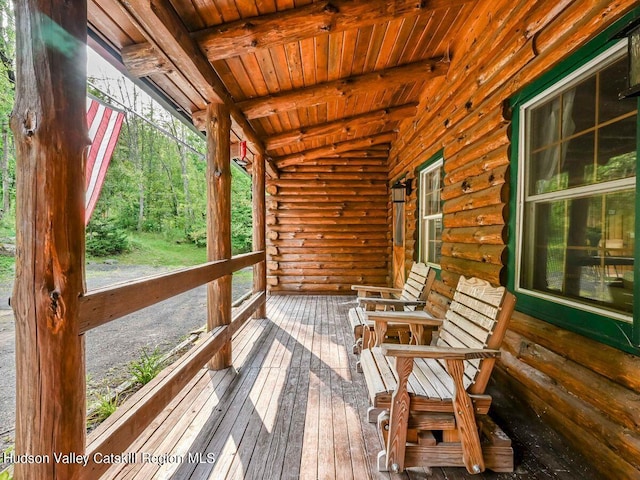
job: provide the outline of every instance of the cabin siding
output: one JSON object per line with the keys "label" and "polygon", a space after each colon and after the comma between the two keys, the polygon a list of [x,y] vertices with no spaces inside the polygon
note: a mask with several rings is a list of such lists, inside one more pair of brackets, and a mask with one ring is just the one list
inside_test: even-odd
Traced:
{"label": "cabin siding", "polygon": [[388,285],[390,256],[389,195],[386,160],[378,158],[347,159],[321,159],[301,165],[283,167],[278,179],[267,181],[267,218],[267,280],[269,291],[276,293],[316,292],[351,293],[351,284]]}
{"label": "cabin siding", "polygon": [[[481,3],[463,27],[469,33],[451,44],[451,63],[448,77],[433,80],[423,93],[416,118],[401,124],[397,140],[391,146],[389,179],[405,175],[416,178],[422,164],[439,151],[443,151],[444,160],[442,258],[442,280],[450,286],[455,285],[459,275],[476,276],[494,283],[506,284],[508,252],[509,172],[511,153],[511,113],[508,100],[621,17],[638,3],[631,1],[596,1],[587,3],[566,1],[516,2],[502,0]],[[511,387],[578,449],[594,461],[595,467],[608,478],[638,478],[640,473],[639,392],[638,374],[640,361],[637,357],[518,312],[514,317],[502,351],[498,379]],[[416,199],[413,195],[409,204],[414,214],[407,216],[406,230],[412,239],[406,246],[406,265],[418,257]]]}

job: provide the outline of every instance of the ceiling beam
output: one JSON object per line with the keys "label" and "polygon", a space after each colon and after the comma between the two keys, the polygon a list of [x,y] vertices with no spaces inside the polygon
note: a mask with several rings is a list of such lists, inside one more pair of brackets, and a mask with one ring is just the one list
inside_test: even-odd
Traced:
{"label": "ceiling beam", "polygon": [[133,44],[122,48],[121,55],[124,64],[130,74],[138,78],[156,74],[165,74],[173,72],[173,66],[170,60],[165,57],[155,46],[148,42],[138,44]]}
{"label": "ceiling beam", "polygon": [[329,100],[341,97],[346,99],[360,93],[395,88],[402,84],[432,79],[447,74],[449,63],[440,58],[417,62],[364,74],[318,84],[298,89],[280,92],[239,102],[236,104],[249,120],[260,118],[300,108],[313,106],[325,103]]}
{"label": "ceiling beam", "polygon": [[[207,102],[225,104],[231,113],[232,118],[247,140],[254,146],[258,153],[264,154],[264,145],[241,111],[236,105],[219,77],[200,49],[171,5],[168,0],[129,0],[125,2],[118,2],[124,12],[134,23],[160,56],[166,58],[171,64],[170,68],[181,72]],[[267,167],[268,174],[277,176],[277,172],[272,164]]]}
{"label": "ceiling beam", "polygon": [[320,35],[360,28],[376,24],[380,24],[396,19],[423,14],[438,9],[457,7],[469,3],[474,0],[331,0],[317,2],[301,7],[261,16],[246,18],[194,32],[193,35],[210,61],[218,60],[254,52],[259,49],[295,42]]}
{"label": "ceiling beam", "polygon": [[304,163],[304,161],[334,155],[345,152],[349,152],[353,150],[366,149],[373,146],[392,142],[396,137],[396,132],[389,131],[361,139],[351,140],[341,142],[280,157],[273,158],[278,168]]}
{"label": "ceiling beam", "polygon": [[343,134],[350,135],[350,139],[357,138],[354,133],[364,128],[370,129],[375,127],[384,128],[388,123],[402,120],[402,119],[415,116],[417,112],[417,103],[410,103],[404,105],[382,109],[317,125],[295,129],[272,136],[265,140],[265,147],[268,152],[280,148],[285,147],[298,142],[309,142],[315,140],[319,137],[337,135]]}

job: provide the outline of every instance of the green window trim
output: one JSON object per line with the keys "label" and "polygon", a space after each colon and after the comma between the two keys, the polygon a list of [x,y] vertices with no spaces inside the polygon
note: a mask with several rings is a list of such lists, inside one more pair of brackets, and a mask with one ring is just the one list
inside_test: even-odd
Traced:
{"label": "green window trim", "polygon": [[[518,300],[516,309],[521,312],[619,349],[640,356],[640,304],[634,302],[633,319],[632,323],[535,296],[516,290],[516,259],[518,227],[517,223],[520,184],[518,176],[520,148],[520,107],[542,92],[559,82],[617,43],[609,39],[625,25],[640,15],[640,8],[636,8],[587,44],[577,52],[550,70],[510,100],[514,113],[512,122],[511,179],[508,232],[508,245],[509,251],[507,288],[516,293]],[[635,261],[633,269],[635,281],[633,291],[634,297],[640,299],[640,262]],[[640,118],[636,125],[638,133],[637,152],[637,162],[640,162]],[[634,258],[640,259],[640,241],[635,242]],[[635,237],[640,239],[640,221],[635,222]],[[640,173],[636,177],[636,192],[640,192]],[[636,212],[640,211],[640,195],[636,195]]]}
{"label": "green window trim", "polygon": [[[422,187],[421,176],[422,172],[430,168],[438,162],[442,162],[441,168],[444,173],[444,149],[441,149],[415,168],[416,192],[416,226],[418,234],[416,254],[416,260],[421,261],[426,263],[436,271],[436,276],[439,280],[441,276],[441,265],[426,261],[423,257],[424,240],[423,236],[422,199]],[[443,201],[440,200],[441,215],[445,215],[442,211]],[[443,180],[441,177],[441,189],[444,185]]]}

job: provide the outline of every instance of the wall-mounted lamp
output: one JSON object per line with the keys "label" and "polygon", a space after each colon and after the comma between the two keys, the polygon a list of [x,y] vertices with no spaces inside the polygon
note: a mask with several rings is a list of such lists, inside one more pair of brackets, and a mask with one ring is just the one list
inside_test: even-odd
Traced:
{"label": "wall-mounted lamp", "polygon": [[410,195],[412,191],[412,179],[407,179],[403,182],[399,180],[391,187],[392,191],[392,195],[393,203],[404,203],[406,196]]}
{"label": "wall-mounted lamp", "polygon": [[613,37],[615,39],[628,37],[628,88],[619,94],[619,98],[622,99],[630,97],[634,97],[640,95],[640,17],[627,25]]}

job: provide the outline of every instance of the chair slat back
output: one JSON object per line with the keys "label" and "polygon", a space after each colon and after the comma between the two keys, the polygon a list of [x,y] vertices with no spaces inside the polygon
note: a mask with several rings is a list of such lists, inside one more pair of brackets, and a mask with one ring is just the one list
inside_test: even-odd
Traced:
{"label": "chair slat back", "polygon": [[[475,278],[460,277],[450,308],[447,312],[437,340],[436,345],[441,347],[474,348],[497,348],[502,342],[506,328],[506,324],[497,329],[498,322],[508,322],[513,308],[513,302],[509,302],[511,311],[503,313],[503,304],[507,293],[505,287],[494,287],[488,282]],[[493,366],[494,361],[488,362],[484,360],[472,360],[465,363],[465,389],[475,382],[484,364],[489,362]],[[497,331],[500,338],[492,338]]]}
{"label": "chair slat back", "polygon": [[[404,300],[410,301],[425,300],[431,288],[431,284],[434,278],[434,275],[430,268],[426,264],[416,262],[413,265],[405,283],[400,298]],[[408,306],[406,310],[415,310],[416,306]]]}

